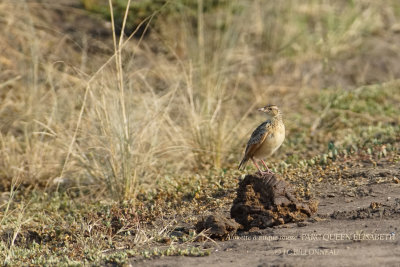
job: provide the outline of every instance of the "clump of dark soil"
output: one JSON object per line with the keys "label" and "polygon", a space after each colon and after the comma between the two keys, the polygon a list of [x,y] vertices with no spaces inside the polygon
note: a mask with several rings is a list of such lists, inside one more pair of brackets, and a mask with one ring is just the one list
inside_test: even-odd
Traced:
{"label": "clump of dark soil", "polygon": [[196,231],[199,232],[205,230],[209,231],[206,233],[213,239],[222,240],[226,240],[235,234],[240,225],[233,220],[229,219],[224,216],[219,214],[211,215],[202,218],[197,222],[196,227]]}
{"label": "clump of dark soil", "polygon": [[289,184],[280,178],[273,174],[266,174],[262,176],[254,175],[247,175],[239,184],[237,191],[237,196],[233,203],[231,210],[231,216],[247,230],[256,227],[262,229],[291,222],[302,221],[313,215],[317,211],[318,201],[312,200],[307,202],[297,199],[294,195],[293,190]]}

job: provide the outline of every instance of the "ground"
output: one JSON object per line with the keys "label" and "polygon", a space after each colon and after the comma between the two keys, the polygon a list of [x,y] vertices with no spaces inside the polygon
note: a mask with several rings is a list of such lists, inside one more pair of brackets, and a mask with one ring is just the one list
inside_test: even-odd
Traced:
{"label": "ground", "polygon": [[290,223],[261,230],[240,231],[230,240],[222,242],[213,242],[209,241],[197,244],[211,250],[210,256],[204,257],[162,257],[151,260],[135,259],[131,262],[140,266],[233,266],[304,266],[315,265],[338,266],[397,266],[400,255],[399,223],[400,215],[400,183],[398,179],[400,175],[400,163],[390,164],[383,162],[378,162],[378,169],[369,165],[351,169],[342,179],[343,184],[320,183],[313,190],[320,202],[317,214],[304,222]]}

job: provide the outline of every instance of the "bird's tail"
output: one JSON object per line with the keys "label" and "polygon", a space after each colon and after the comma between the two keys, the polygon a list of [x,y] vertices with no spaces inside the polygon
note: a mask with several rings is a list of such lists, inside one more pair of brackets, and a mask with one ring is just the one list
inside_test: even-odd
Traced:
{"label": "bird's tail", "polygon": [[249,159],[249,158],[244,157],[240,163],[238,167],[239,171],[240,170],[246,166],[247,162]]}

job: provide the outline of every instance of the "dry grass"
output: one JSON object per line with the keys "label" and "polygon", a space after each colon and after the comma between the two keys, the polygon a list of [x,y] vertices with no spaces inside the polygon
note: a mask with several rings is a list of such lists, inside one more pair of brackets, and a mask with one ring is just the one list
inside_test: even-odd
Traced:
{"label": "dry grass", "polygon": [[[372,0],[353,1],[285,1],[229,1],[204,13],[201,0],[195,3],[196,9],[190,9],[190,5],[177,4],[172,15],[162,8],[142,22],[150,33],[141,39],[115,35],[97,36],[91,33],[99,27],[112,34],[110,26],[82,10],[71,5],[72,0],[61,4],[21,1],[0,3],[0,154],[0,190],[8,193],[1,198],[2,226],[12,229],[13,237],[2,255],[5,263],[16,260],[15,242],[32,218],[36,226],[47,223],[52,226],[71,210],[81,215],[71,217],[53,239],[58,240],[74,234],[74,248],[83,247],[95,258],[112,245],[100,240],[104,234],[111,243],[120,238],[120,233],[113,232],[113,217],[106,212],[95,215],[74,202],[75,198],[88,204],[104,198],[110,203],[90,206],[95,210],[119,206],[111,201],[129,201],[148,218],[179,207],[185,198],[209,200],[202,190],[213,194],[234,186],[233,177],[239,174],[235,169],[250,131],[263,119],[253,111],[260,105],[274,103],[282,107],[288,132],[284,146],[271,162],[276,170],[290,173],[290,168],[297,168],[328,157],[328,141],[333,141],[339,151],[366,149],[366,147],[399,142],[399,103],[400,49],[397,44],[400,39],[400,4],[395,0],[380,3]],[[129,225],[129,233],[136,235],[134,242],[142,244],[168,235],[168,231],[140,235],[149,229],[136,222]],[[73,208],[55,208],[42,218],[34,214],[39,203],[49,201],[46,194],[57,203],[68,203]],[[86,246],[85,231],[66,232],[72,224],[77,230],[84,221],[90,229],[97,229]],[[97,220],[110,220],[109,228],[96,228]],[[40,234],[51,236],[51,230],[40,228]],[[37,191],[45,196],[31,197]],[[194,209],[201,212],[200,201]],[[167,222],[161,229],[171,229]],[[15,204],[15,193],[20,204]],[[214,206],[223,205],[216,200]],[[134,222],[138,217],[127,219]]]}
{"label": "dry grass", "polygon": [[[3,3],[2,7],[5,38],[1,47],[11,56],[1,58],[11,66],[3,65],[7,74],[3,79],[2,106],[2,171],[7,179],[20,175],[30,183],[52,185],[54,181],[75,182],[79,185],[97,184],[102,188],[108,188],[113,198],[121,199],[134,197],[135,179],[140,176],[139,183],[154,181],[167,173],[171,174],[194,168],[221,168],[237,161],[245,140],[254,124],[247,118],[259,104],[272,103],[279,104],[287,115],[289,131],[296,122],[295,113],[303,113],[304,103],[298,102],[297,94],[304,102],[325,87],[341,86],[342,80],[336,83],[320,81],[326,77],[342,74],[328,69],[348,53],[359,53],[367,37],[388,34],[398,21],[396,4],[381,6],[372,1],[360,1],[353,5],[303,2],[295,8],[287,3],[265,5],[259,1],[251,2],[242,1],[228,4],[210,13],[204,13],[199,8],[196,15],[185,15],[185,10],[171,17],[163,19],[161,10],[158,20],[160,31],[152,33],[147,41],[114,39],[114,54],[103,58],[103,64],[92,65],[88,62],[97,54],[90,54],[84,44],[78,49],[65,40],[73,37],[54,33],[37,14],[40,5],[21,2],[17,4]],[[305,124],[310,124],[315,118],[320,107],[313,105],[313,114],[307,113]],[[367,80],[357,76],[348,86],[364,85]],[[388,73],[381,80],[390,79],[398,73]],[[197,19],[198,30],[192,27],[193,17]],[[167,23],[180,27],[166,27]],[[16,14],[11,9],[22,10]]]}

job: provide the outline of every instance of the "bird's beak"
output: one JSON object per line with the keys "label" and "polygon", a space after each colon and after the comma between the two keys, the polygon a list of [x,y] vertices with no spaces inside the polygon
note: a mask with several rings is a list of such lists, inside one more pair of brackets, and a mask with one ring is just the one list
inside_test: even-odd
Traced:
{"label": "bird's beak", "polygon": [[265,108],[263,107],[261,108],[259,108],[258,111],[263,112],[265,112]]}

